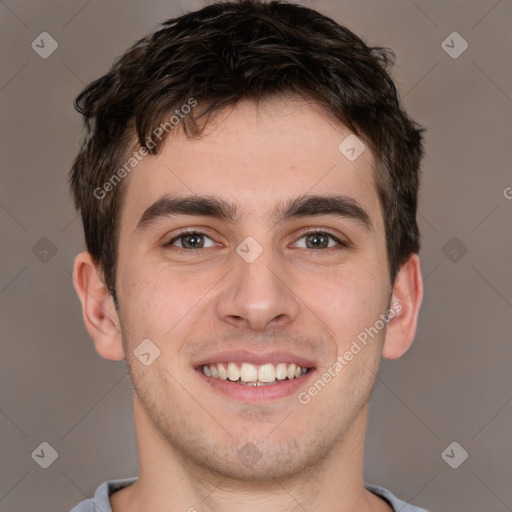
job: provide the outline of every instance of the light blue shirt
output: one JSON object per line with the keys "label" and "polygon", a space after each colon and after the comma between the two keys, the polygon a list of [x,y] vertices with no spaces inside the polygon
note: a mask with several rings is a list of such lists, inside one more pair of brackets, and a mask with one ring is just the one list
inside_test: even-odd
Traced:
{"label": "light blue shirt", "polygon": [[[138,477],[114,480],[102,483],[97,489],[94,495],[94,498],[83,501],[73,508],[70,512],[112,512],[109,499],[110,495],[119,490],[128,486],[136,481]],[[395,512],[427,512],[426,510],[408,504],[397,498],[389,490],[373,485],[365,484],[366,489],[383,498],[392,506]]]}

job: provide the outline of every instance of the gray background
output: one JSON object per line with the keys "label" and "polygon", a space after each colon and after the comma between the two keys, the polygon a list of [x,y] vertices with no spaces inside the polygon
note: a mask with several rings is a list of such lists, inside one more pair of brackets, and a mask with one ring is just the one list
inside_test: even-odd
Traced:
{"label": "gray background", "polygon": [[[366,452],[366,481],[390,487],[398,496],[434,511],[512,511],[512,388],[509,368],[512,354],[512,236],[512,198],[511,147],[512,76],[510,67],[512,6],[510,0],[450,1],[316,1],[303,2],[347,25],[369,43],[392,47],[398,55],[393,77],[407,109],[427,130],[419,219],[423,240],[421,253],[426,292],[417,337],[412,349],[401,360],[384,362],[372,402]],[[0,297],[1,337],[0,376],[0,511],[66,511],[92,493],[103,480],[137,475],[130,381],[124,363],[105,361],[97,355],[82,323],[81,308],[70,277],[74,255],[84,248],[81,223],[74,210],[67,186],[67,173],[80,141],[81,122],[71,103],[83,86],[107,71],[114,58],[163,20],[204,5],[202,1],[0,1],[1,74],[0,78],[1,138],[0,226],[1,234]],[[43,30],[50,33],[60,46],[48,59],[42,59],[30,46]],[[45,471],[30,455],[45,440],[58,452],[58,459]],[[455,440],[470,456],[458,469],[452,469],[440,454]],[[470,44],[467,50],[454,60],[440,45],[455,30]],[[460,461],[461,448],[456,447],[449,462]],[[447,42],[459,50],[460,42]]]}

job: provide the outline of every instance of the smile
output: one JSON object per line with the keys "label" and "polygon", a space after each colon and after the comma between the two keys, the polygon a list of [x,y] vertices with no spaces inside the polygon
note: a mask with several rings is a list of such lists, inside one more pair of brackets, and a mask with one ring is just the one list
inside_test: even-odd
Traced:
{"label": "smile", "polygon": [[249,404],[275,403],[280,400],[287,400],[297,395],[315,377],[317,364],[314,360],[295,353],[284,351],[259,351],[243,349],[223,351],[207,354],[192,363],[193,369],[209,390],[220,396],[233,400]]}
{"label": "smile", "polygon": [[245,362],[241,363],[229,362],[224,363],[215,363],[205,364],[200,367],[205,376],[225,381],[229,380],[234,383],[247,386],[265,386],[275,384],[282,381],[297,379],[305,375],[310,370],[294,363],[268,363],[261,365],[257,365]]}

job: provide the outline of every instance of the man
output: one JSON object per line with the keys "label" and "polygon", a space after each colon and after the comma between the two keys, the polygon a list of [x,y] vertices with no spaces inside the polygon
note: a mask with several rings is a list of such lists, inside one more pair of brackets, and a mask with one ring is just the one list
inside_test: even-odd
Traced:
{"label": "man", "polygon": [[413,341],[423,293],[416,216],[422,131],[401,108],[386,69],[392,58],[391,51],[367,47],[357,36],[316,11],[290,3],[220,2],[164,23],[160,30],[136,43],[106,74],[83,91],[76,103],[86,122],[87,136],[72,168],[71,184],[77,207],[81,211],[88,250],[75,257],[74,284],[83,306],[84,321],[99,354],[106,359],[126,360],[134,388],[134,412],[139,461],[139,477],[107,482],[72,511],[154,512],[309,511],[336,512],[421,511],[395,497],[391,492],[363,481],[363,454],[368,404],[382,358],[399,358]]}

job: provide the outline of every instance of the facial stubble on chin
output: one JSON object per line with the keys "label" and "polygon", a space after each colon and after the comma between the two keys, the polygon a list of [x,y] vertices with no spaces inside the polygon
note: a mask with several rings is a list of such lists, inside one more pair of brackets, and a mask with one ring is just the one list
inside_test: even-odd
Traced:
{"label": "facial stubble on chin", "polygon": [[[237,438],[230,434],[229,428],[222,429],[222,415],[215,412],[208,414],[203,406],[197,400],[198,414],[205,414],[205,421],[210,421],[210,426],[204,429],[205,423],[194,421],[200,416],[191,414],[184,418],[180,413],[173,415],[174,403],[170,403],[159,391],[159,386],[175,386],[177,392],[186,395],[185,389],[163,368],[151,365],[145,368],[133,355],[129,340],[123,336],[126,360],[136,399],[152,425],[155,433],[165,444],[170,452],[193,471],[204,471],[242,481],[269,483],[293,477],[319,464],[328,457],[337,443],[342,443],[346,433],[359,414],[363,412],[369,401],[375,385],[380,365],[380,357],[370,360],[350,389],[343,396],[352,398],[351,408],[346,408],[350,400],[343,400],[323,410],[321,417],[312,417],[300,438],[287,436],[285,441],[274,442],[268,428],[268,422],[274,412],[272,407],[259,407],[258,411],[250,404],[240,408],[239,421],[249,424],[247,434]],[[307,408],[297,402],[295,410],[285,418],[280,415],[276,420],[276,430],[286,429],[286,422],[292,422],[307,412]],[[257,463],[252,466],[245,464],[240,457],[240,449],[248,443],[262,454]],[[207,435],[210,428],[220,430],[220,435]],[[260,425],[266,425],[265,434],[260,433]],[[249,431],[254,425],[256,434]],[[191,395],[188,400],[195,401]]]}

